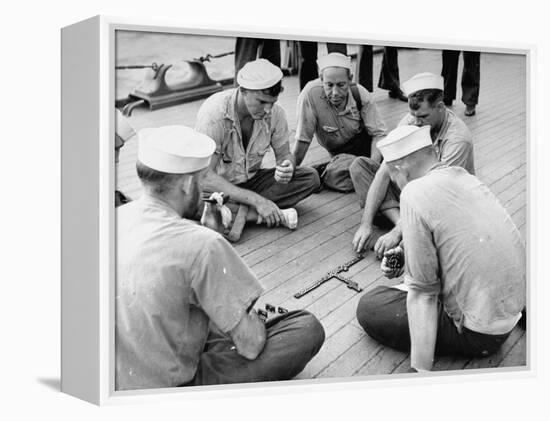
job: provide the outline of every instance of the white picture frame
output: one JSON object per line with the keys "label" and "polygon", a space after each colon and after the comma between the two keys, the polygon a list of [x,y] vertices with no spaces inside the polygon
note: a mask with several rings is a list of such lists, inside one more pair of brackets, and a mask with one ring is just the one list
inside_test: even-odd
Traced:
{"label": "white picture frame", "polygon": [[[114,126],[114,62],[115,58],[114,33],[118,30],[140,30],[188,34],[230,36],[242,35],[256,37],[344,42],[350,44],[376,44],[434,48],[450,46],[455,49],[481,48],[485,51],[526,55],[527,66],[527,156],[530,156],[531,62],[534,46],[520,45],[504,47],[485,43],[451,44],[446,43],[436,44],[430,41],[380,38],[361,34],[323,34],[297,30],[290,33],[245,31],[228,25],[220,28],[201,27],[166,21],[98,16],[62,29],[62,370],[61,387],[64,392],[99,405],[174,400],[245,394],[260,394],[275,388],[278,393],[293,393],[298,390],[329,390],[336,387],[376,387],[381,377],[326,380],[313,380],[296,382],[231,385],[204,388],[152,389],[129,392],[114,391],[114,301],[115,245],[114,197],[115,173],[113,140]],[[489,369],[480,373],[462,373],[457,377],[504,378],[532,375],[534,371],[531,340],[529,336],[527,346],[527,366],[519,370],[501,370]],[[456,372],[448,373],[443,372],[408,380],[411,384],[437,382],[441,376],[457,376]],[[531,193],[528,184],[527,215],[527,243],[530,243],[529,206]],[[399,382],[410,375],[397,375],[391,378],[383,377],[384,382]],[[533,283],[528,282],[528,297],[533,297]],[[531,268],[528,264],[529,281]]]}

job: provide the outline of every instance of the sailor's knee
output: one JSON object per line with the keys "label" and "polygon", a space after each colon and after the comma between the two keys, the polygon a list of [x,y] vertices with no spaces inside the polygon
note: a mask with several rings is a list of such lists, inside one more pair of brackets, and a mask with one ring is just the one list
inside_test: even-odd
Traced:
{"label": "sailor's knee", "polygon": [[358,177],[365,169],[365,157],[360,156],[356,158],[352,161],[352,162],[349,169],[352,179]]}
{"label": "sailor's knee", "polygon": [[378,287],[366,293],[360,298],[356,311],[356,317],[358,322],[365,331],[370,334],[373,333],[378,332],[381,324],[379,319],[382,309],[380,308],[380,302],[377,298]]}
{"label": "sailor's knee", "polygon": [[315,169],[308,167],[299,167],[295,169],[294,180],[298,181],[309,190],[316,191],[319,189],[321,183],[320,178],[318,173]]}
{"label": "sailor's knee", "polygon": [[317,353],[325,341],[325,331],[319,320],[314,315],[309,312],[301,309],[296,316],[299,319],[300,327],[303,333],[303,345],[314,353]]}
{"label": "sailor's knee", "polygon": [[350,166],[350,173],[352,177],[355,177],[375,174],[380,166],[381,165],[369,157],[359,156],[353,160]]}

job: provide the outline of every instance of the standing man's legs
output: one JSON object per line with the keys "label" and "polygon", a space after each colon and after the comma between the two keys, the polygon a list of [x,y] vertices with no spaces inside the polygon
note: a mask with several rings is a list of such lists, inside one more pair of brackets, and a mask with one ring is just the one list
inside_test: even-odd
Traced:
{"label": "standing man's legs", "polygon": [[358,50],[357,57],[356,73],[357,75],[357,83],[365,88],[372,93],[373,91],[373,49],[372,45],[360,45]]}
{"label": "standing man's legs", "polygon": [[444,104],[450,106],[456,97],[457,73],[460,51],[450,50],[442,50],[442,68],[441,75],[444,79]]}
{"label": "standing man's legs", "polygon": [[259,57],[266,59],[276,66],[281,68],[281,57],[280,40],[276,39],[262,39],[260,46],[260,52]]}
{"label": "standing man's legs", "polygon": [[318,73],[316,59],[317,61],[318,47],[317,42],[303,41],[299,41],[300,53],[301,55],[299,72],[300,90],[302,90],[307,83],[312,80],[318,78]]}
{"label": "standing man's legs", "polygon": [[325,339],[325,333],[322,326],[315,316],[305,311],[293,311],[267,321],[266,325],[267,337],[265,347],[255,360],[248,360],[238,354],[231,339],[220,332],[211,335],[201,356],[198,368],[194,379],[185,385],[203,385],[285,380],[291,379],[301,372],[309,361],[318,353]]}
{"label": "standing man's legs", "polygon": [[408,99],[401,90],[400,83],[398,61],[398,49],[395,47],[384,47],[384,51],[382,60],[382,64],[378,86],[378,87],[389,91],[388,95],[392,98],[395,98],[406,102]]}
{"label": "standing man's legs", "polygon": [[[251,61],[256,60],[259,46],[261,40],[256,38],[243,38],[239,37],[236,39],[235,50],[235,77],[240,69],[247,63]],[[236,76],[235,78],[235,85],[236,83]]]}
{"label": "standing man's legs", "polygon": [[466,106],[475,107],[478,103],[480,84],[480,52],[463,51],[463,57],[464,65],[462,75],[461,85],[462,89],[462,101]]}
{"label": "standing man's legs", "polygon": [[258,58],[258,52],[260,52],[259,57],[267,59],[276,66],[280,67],[281,63],[280,46],[279,40],[252,38],[243,38],[239,37],[236,39],[235,50],[235,76],[245,64]]}

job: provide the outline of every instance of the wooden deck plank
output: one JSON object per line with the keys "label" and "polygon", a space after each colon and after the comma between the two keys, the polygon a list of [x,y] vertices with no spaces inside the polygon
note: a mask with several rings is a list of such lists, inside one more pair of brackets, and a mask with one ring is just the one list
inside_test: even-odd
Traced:
{"label": "wooden deck plank", "polygon": [[360,340],[339,356],[323,370],[319,374],[317,377],[328,378],[339,378],[352,376],[364,365],[365,361],[368,361],[384,348],[384,347],[367,335],[363,335]]}
{"label": "wooden deck plank", "polygon": [[408,358],[408,353],[400,351],[387,347],[383,347],[380,351],[371,358],[353,374],[356,375],[361,376],[374,375],[387,374],[391,373]]}
{"label": "wooden deck plank", "polygon": [[304,379],[313,378],[317,376],[336,359],[359,341],[364,336],[364,332],[352,325],[347,325],[328,338],[319,352],[308,364],[304,370],[295,378],[300,379]]}

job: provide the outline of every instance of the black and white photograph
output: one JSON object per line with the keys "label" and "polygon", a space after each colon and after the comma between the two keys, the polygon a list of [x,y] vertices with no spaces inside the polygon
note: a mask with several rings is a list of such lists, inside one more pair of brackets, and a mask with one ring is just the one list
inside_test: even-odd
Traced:
{"label": "black and white photograph", "polygon": [[550,387],[548,232],[549,129],[550,47],[544,2],[403,0],[347,2],[226,0],[189,1],[101,0],[78,2],[6,2],[2,26],[2,248],[2,419],[42,420],[249,420],[469,420],[524,421],[548,418],[547,391]]}
{"label": "black and white photograph", "polygon": [[275,382],[370,380],[406,374],[410,377],[449,373],[526,370],[529,365],[528,265],[526,251],[528,232],[528,56],[526,51],[394,43],[359,44],[327,40],[236,37],[163,31],[116,30],[114,43],[115,119],[115,218],[114,373],[115,391]]}

